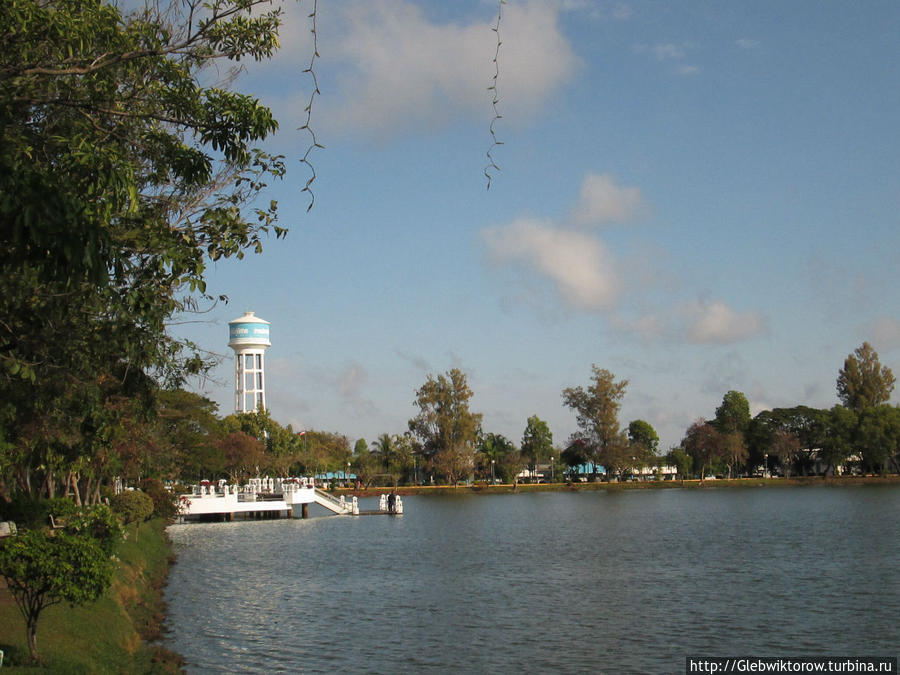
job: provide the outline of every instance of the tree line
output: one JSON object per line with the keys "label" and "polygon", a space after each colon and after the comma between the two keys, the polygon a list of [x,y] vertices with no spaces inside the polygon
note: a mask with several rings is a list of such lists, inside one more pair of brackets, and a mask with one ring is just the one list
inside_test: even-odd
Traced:
{"label": "tree line", "polygon": [[699,419],[690,426],[680,446],[669,453],[670,461],[679,466],[681,473],[703,477],[710,474],[752,473],[762,466],[764,472],[775,470],[784,475],[813,473],[832,474],[844,468],[870,473],[900,473],[900,408],[888,404],[896,381],[892,371],[881,364],[877,352],[865,341],[860,347],[847,356],[836,380],[838,404],[828,409],[819,409],[801,405],[762,411],[752,419],[746,397],[740,392],[728,391],[712,420]]}

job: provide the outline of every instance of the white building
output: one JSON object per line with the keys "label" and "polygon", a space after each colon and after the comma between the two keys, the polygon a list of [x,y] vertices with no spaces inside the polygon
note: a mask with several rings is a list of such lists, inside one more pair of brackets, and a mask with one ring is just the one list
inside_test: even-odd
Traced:
{"label": "white building", "polygon": [[269,322],[255,316],[253,312],[249,312],[229,323],[229,345],[235,352],[235,413],[253,412],[266,408],[265,393],[265,351],[271,344],[269,338]]}

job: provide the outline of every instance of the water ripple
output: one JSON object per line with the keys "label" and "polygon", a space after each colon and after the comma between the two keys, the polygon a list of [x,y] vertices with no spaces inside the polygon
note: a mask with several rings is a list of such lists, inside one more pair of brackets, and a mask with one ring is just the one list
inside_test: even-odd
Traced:
{"label": "water ripple", "polygon": [[794,489],[561,493],[504,496],[408,497],[403,518],[338,518],[172,526],[170,532],[178,557],[167,588],[171,648],[188,658],[188,673],[360,672],[469,672],[520,671],[648,673],[682,672],[686,655],[756,654],[781,656],[811,654],[895,655],[900,636],[895,620],[900,611],[900,587],[893,578],[900,549],[900,489],[824,488]]}

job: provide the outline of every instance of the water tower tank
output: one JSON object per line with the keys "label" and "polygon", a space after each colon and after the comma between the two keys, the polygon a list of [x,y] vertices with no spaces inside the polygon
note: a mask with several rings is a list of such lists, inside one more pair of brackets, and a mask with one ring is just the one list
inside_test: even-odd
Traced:
{"label": "water tower tank", "polygon": [[252,412],[266,408],[264,362],[265,351],[271,344],[269,338],[269,322],[255,316],[253,312],[248,311],[245,315],[229,322],[229,345],[235,352],[235,413]]}

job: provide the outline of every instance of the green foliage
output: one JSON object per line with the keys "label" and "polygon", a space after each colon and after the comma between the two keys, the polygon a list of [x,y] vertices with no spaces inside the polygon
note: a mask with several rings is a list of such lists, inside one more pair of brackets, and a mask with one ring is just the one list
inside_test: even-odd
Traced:
{"label": "green foliage", "polygon": [[65,517],[64,532],[89,538],[97,543],[107,555],[111,555],[122,538],[123,532],[122,525],[110,507],[103,504],[98,504],[88,507],[77,507],[73,513]]}
{"label": "green foliage", "polygon": [[581,439],[576,438],[571,440],[568,446],[564,449],[560,455],[560,460],[574,472],[576,468],[590,462],[591,458],[585,444]]}
{"label": "green foliage", "polygon": [[111,507],[113,511],[122,521],[126,525],[133,523],[139,524],[144,521],[150,518],[154,510],[154,503],[152,498],[143,492],[138,490],[126,490],[114,496],[111,501]]}
{"label": "green foliage", "polygon": [[553,437],[548,425],[535,414],[528,418],[521,442],[521,454],[529,466],[533,468],[538,462],[549,458],[553,450]]}
{"label": "green foliage", "polygon": [[706,477],[708,470],[715,467],[721,463],[725,456],[726,450],[726,435],[716,429],[714,425],[700,418],[689,428],[681,444],[682,449],[692,458],[693,467],[702,480]]}
{"label": "green foliage", "polygon": [[480,438],[478,459],[479,469],[483,477],[488,478],[493,473],[494,477],[499,479],[506,483],[514,482],[516,477],[529,460],[518,450],[512,442],[503,435],[494,433],[487,433]]}
{"label": "green foliage", "polygon": [[629,422],[628,433],[629,444],[632,452],[640,461],[644,465],[651,463],[656,456],[659,440],[658,434],[650,423],[640,419]]}
{"label": "green foliage", "polygon": [[77,605],[95,600],[109,587],[114,568],[107,552],[92,538],[63,532],[51,533],[41,530],[30,530],[16,537],[8,538],[0,544],[0,571],[25,620],[29,650],[33,659],[40,659],[36,641],[37,623],[41,613],[46,607],[63,602]]}
{"label": "green foliage", "polygon": [[857,413],[841,405],[836,405],[828,412],[825,422],[825,430],[822,447],[822,458],[832,470],[845,462],[854,453],[854,440],[858,423]]}
{"label": "green foliage", "polygon": [[677,468],[678,474],[683,480],[693,475],[692,471],[693,463],[693,457],[686,452],[681,448],[673,448],[666,456],[666,463]]}
{"label": "green foliage", "polygon": [[409,421],[409,431],[421,441],[423,453],[433,469],[451,483],[467,478],[474,469],[474,450],[482,415],[470,412],[469,401],[473,395],[466,382],[465,374],[460,369],[453,369],[436,377],[429,375],[425,384],[417,391],[415,404],[419,409],[419,414]]}
{"label": "green foliage", "polygon": [[572,440],[581,440],[588,457],[606,468],[608,478],[616,474],[624,467],[630,465],[630,454],[627,441],[620,432],[618,414],[628,383],[627,379],[616,383],[613,373],[592,364],[592,382],[586,389],[581,386],[563,389],[562,396],[564,405],[575,412],[579,431],[574,434]]}
{"label": "green foliage", "polygon": [[713,423],[719,431],[725,434],[744,433],[749,425],[751,419],[749,403],[745,395],[739,391],[730,390],[724,396],[721,404],[716,410],[716,415]]}
{"label": "green foliage", "polygon": [[149,478],[141,481],[141,490],[152,499],[153,507],[153,516],[169,521],[177,515],[178,500],[177,495],[184,491],[182,490],[168,490],[162,482],[157,478]]}
{"label": "green foliage", "polygon": [[862,453],[865,468],[869,471],[884,472],[890,460],[896,462],[896,458],[900,452],[900,409],[889,405],[880,405],[865,410],[859,415],[857,433],[857,444]]}
{"label": "green foliage", "polygon": [[100,0],[7,0],[0,9],[0,153],[0,317],[0,428],[6,432],[0,455],[6,490],[50,494],[58,481],[82,484],[85,500],[97,499],[99,484],[117,474],[145,475],[147,448],[155,443],[139,415],[152,409],[151,384],[179,382],[204,367],[204,359],[192,345],[176,342],[165,329],[172,315],[215,299],[205,291],[207,261],[242,256],[246,250],[259,250],[267,233],[283,236],[274,201],[266,208],[246,208],[266,187],[266,181],[284,174],[284,162],[255,147],[278,127],[269,110],[251,96],[228,90],[207,75],[223,59],[268,58],[276,47],[280,8],[260,8],[264,0],[219,0],[150,4],[126,14],[118,5]]}
{"label": "green foliage", "polygon": [[844,365],[839,374],[836,382],[838,398],[845,407],[857,413],[868,408],[875,407],[888,402],[895,383],[895,378],[890,368],[881,365],[877,353],[868,342],[864,343],[845,359]]}

